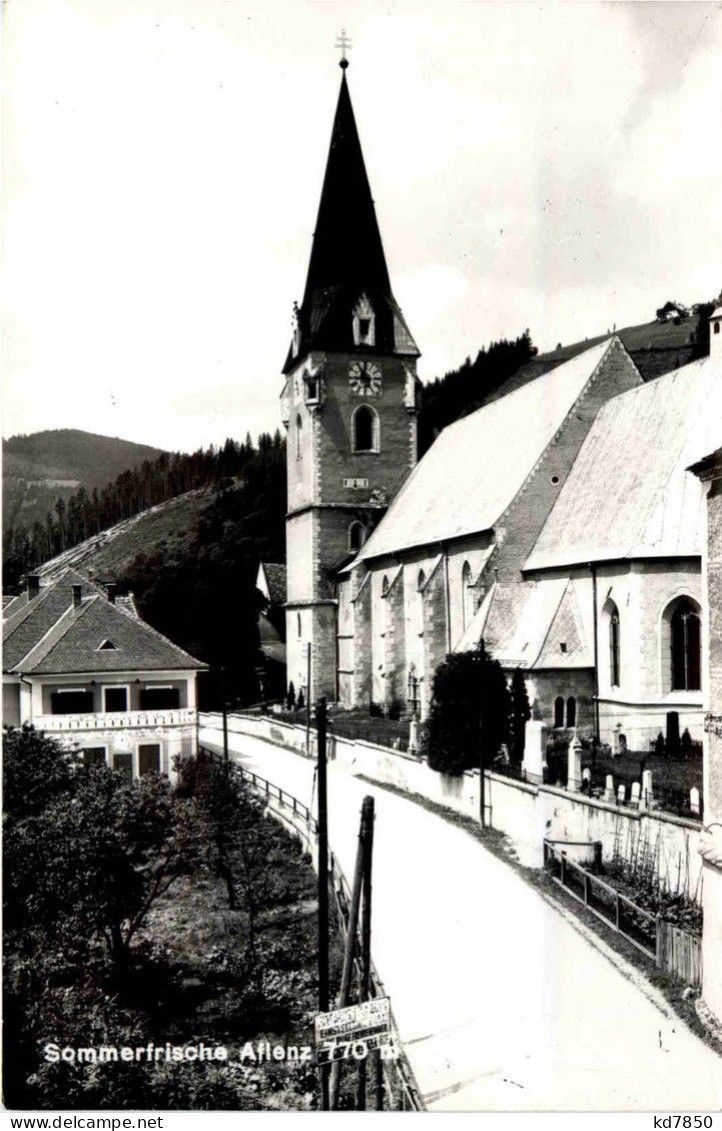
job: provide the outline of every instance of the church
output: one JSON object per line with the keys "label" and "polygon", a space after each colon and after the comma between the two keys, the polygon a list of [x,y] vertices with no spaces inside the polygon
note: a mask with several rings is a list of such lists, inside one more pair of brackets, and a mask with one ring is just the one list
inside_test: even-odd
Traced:
{"label": "church", "polygon": [[303,299],[295,306],[292,339],[284,368],[283,417],[288,439],[286,644],[287,678],[310,699],[323,695],[340,705],[426,716],[436,669],[448,653],[486,646],[509,674],[522,669],[534,718],[556,729],[578,728],[619,749],[649,750],[661,734],[669,741],[702,739],[704,676],[701,660],[706,612],[701,577],[705,493],[689,466],[722,444],[722,307],[711,316],[710,355],[646,382],[619,337],[612,334],[508,391],[443,430],[424,457],[417,462],[417,422],[421,393],[416,366],[421,352],[394,297],[354,116],[343,58],[341,83]]}

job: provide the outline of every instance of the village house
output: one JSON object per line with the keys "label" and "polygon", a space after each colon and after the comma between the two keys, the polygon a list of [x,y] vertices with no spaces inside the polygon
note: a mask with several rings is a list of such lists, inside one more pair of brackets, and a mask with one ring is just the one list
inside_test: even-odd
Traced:
{"label": "village house", "polygon": [[[287,596],[286,611],[287,679],[313,697],[323,694],[345,706],[427,714],[435,670],[448,653],[486,645],[510,676],[517,667],[525,674],[534,719],[555,729],[579,728],[618,749],[649,750],[661,737],[668,746],[702,739],[704,679],[701,661],[706,600],[701,580],[704,501],[702,486],[685,468],[722,443],[722,338],[719,311],[711,319],[711,354],[646,383],[617,334],[578,349],[541,374],[512,382],[497,398],[443,430],[417,466],[418,349],[392,291],[344,69],[303,300],[296,308],[293,338],[284,370],[283,416],[288,432]],[[310,645],[311,688],[306,676]]]}
{"label": "village house", "polygon": [[44,583],[35,574],[28,577],[25,591],[7,604],[3,611],[3,721],[10,726],[29,724],[66,745],[79,748],[88,763],[104,763],[132,778],[153,771],[171,774],[175,757],[187,757],[196,751],[196,677],[206,666],[182,650],[140,618],[132,597],[116,596],[114,586],[104,587],[70,567]]}

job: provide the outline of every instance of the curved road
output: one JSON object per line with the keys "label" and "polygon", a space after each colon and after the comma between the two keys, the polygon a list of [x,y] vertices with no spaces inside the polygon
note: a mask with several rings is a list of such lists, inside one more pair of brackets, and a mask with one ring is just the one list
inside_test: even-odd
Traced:
{"label": "curved road", "polygon": [[[640,977],[629,978],[566,917],[466,832],[414,803],[354,777],[329,764],[329,842],[347,876],[352,876],[362,797],[372,793],[376,806],[374,858],[373,958],[392,1001],[400,1034],[429,1110],[717,1111],[722,1107],[722,1060],[693,1035]],[[311,761],[261,739],[231,733],[229,740],[233,758],[310,805],[314,769]],[[218,748],[219,731],[201,729],[201,743]]]}

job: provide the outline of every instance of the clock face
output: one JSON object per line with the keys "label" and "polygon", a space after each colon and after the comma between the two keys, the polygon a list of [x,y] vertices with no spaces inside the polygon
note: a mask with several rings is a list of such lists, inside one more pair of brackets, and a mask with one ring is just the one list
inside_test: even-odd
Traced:
{"label": "clock face", "polygon": [[361,396],[377,396],[381,390],[382,374],[380,366],[373,362],[364,360],[352,363],[349,370],[349,381],[351,390]]}

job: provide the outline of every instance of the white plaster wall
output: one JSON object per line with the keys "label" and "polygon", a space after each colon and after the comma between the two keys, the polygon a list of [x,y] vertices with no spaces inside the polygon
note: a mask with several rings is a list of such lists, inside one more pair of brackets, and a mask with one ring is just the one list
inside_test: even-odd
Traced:
{"label": "white plaster wall", "polygon": [[[488,824],[509,836],[522,865],[538,868],[543,864],[543,838],[587,842],[602,841],[604,859],[611,860],[618,832],[621,850],[631,851],[645,843],[659,853],[660,875],[672,890],[685,889],[691,898],[701,899],[701,859],[698,854],[700,826],[673,816],[627,810],[548,786],[532,786],[487,772],[485,798]],[[328,754],[351,773],[419,795],[473,819],[479,819],[479,771],[469,771],[454,777],[438,774],[418,758],[371,743],[331,737]],[[306,738],[304,729],[257,717],[233,716],[229,721],[229,729],[273,741],[300,752],[305,752]],[[570,845],[565,848],[571,859],[590,860],[592,847]],[[217,740],[217,731],[202,730],[200,742],[206,732],[208,741]],[[203,715],[201,719],[217,726],[218,716]],[[311,752],[315,748],[311,733]]]}

